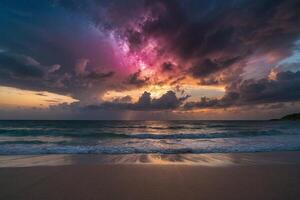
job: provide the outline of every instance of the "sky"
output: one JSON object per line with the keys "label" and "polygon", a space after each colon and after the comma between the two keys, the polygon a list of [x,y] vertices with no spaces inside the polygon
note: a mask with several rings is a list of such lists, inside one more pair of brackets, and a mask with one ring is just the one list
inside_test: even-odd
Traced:
{"label": "sky", "polygon": [[295,112],[300,112],[300,0],[294,0],[166,0],[8,0],[1,0],[0,5],[0,119],[100,119],[148,120],[199,119],[203,120],[238,119],[264,119],[277,118]]}

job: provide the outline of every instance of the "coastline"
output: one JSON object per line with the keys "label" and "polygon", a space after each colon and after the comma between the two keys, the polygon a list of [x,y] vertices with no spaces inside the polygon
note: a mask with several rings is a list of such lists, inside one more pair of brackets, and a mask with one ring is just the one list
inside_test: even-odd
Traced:
{"label": "coastline", "polygon": [[[58,199],[142,199],[168,199],[172,200],[183,199],[275,199],[300,199],[300,152],[287,152],[220,154],[185,155],[153,155],[162,159],[148,161],[146,155],[131,155],[130,160],[127,155],[118,156],[96,155],[72,155],[74,163],[66,164],[49,163],[48,161],[58,156],[64,159],[63,155],[36,156],[33,161],[42,165],[0,167],[0,199],[43,199],[47,200]],[[110,157],[110,163],[106,160]],[[40,163],[44,158],[44,164]],[[4,161],[3,156],[0,161]],[[145,162],[136,162],[143,160]],[[185,161],[192,160],[192,162]]]}
{"label": "coastline", "polygon": [[300,164],[300,151],[280,151],[278,152],[266,152],[244,153],[216,153],[188,154],[59,154],[25,155],[0,155],[0,168],[29,167],[61,166],[78,165],[101,165],[105,164],[118,165],[137,165],[135,164],[144,165],[181,165],[204,166],[209,166],[213,167],[222,166],[245,165],[279,164]]}

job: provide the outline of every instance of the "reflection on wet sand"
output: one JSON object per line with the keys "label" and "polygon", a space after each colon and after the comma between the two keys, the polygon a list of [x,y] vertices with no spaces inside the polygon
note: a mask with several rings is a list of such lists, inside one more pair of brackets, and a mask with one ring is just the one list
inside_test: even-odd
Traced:
{"label": "reflection on wet sand", "polygon": [[165,165],[187,165],[208,166],[213,167],[234,165],[271,164],[277,163],[278,164],[300,163],[300,152],[277,152],[275,153],[243,153],[221,154],[139,154],[117,155],[94,154],[84,155],[50,155],[30,156],[26,155],[10,156],[0,156],[0,167],[18,167],[41,166],[77,165],[88,164],[88,165],[101,164],[142,164]]}
{"label": "reflection on wet sand", "polygon": [[230,154],[171,154],[167,155],[163,154],[144,154],[140,155],[131,155],[118,157],[118,158],[114,160],[114,163],[125,164],[129,164],[133,163],[140,164],[150,164],[167,165],[172,164],[193,165],[198,165],[213,166],[224,165],[233,164],[234,162],[231,158]]}

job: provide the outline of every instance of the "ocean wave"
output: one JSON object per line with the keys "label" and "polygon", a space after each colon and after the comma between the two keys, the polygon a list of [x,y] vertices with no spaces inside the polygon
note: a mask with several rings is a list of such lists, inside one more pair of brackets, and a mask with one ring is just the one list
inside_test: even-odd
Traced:
{"label": "ocean wave", "polygon": [[124,147],[112,147],[90,146],[60,146],[40,147],[36,147],[23,145],[13,146],[14,147],[6,146],[0,146],[0,155],[31,155],[54,154],[144,154],[148,153],[155,154],[185,154],[216,153],[242,153],[259,152],[282,151],[296,151],[300,150],[300,145],[292,146],[284,146],[280,145],[270,146],[246,147],[233,147],[235,146],[227,147],[222,147],[200,148],[171,148],[167,149],[163,148],[146,148]]}
{"label": "ocean wave", "polygon": [[80,138],[90,138],[107,139],[122,138],[145,139],[194,139],[217,138],[224,138],[247,137],[265,136],[282,135],[292,135],[299,134],[299,131],[285,130],[281,130],[249,131],[227,131],[219,132],[197,133],[184,133],[162,134],[142,133],[138,134],[120,133],[115,133],[95,131],[86,131],[82,130],[78,131],[74,130],[64,131],[56,131],[50,130],[44,131],[21,130],[17,131],[0,131],[0,136],[12,136],[16,137],[33,136],[58,136]]}
{"label": "ocean wave", "polygon": [[138,129],[161,130],[169,130],[186,129],[200,129],[203,127],[188,127],[184,125],[178,125],[162,126],[145,125],[128,125],[126,126],[104,126],[104,128],[121,129]]}
{"label": "ocean wave", "polygon": [[233,132],[229,132],[211,133],[191,134],[143,134],[139,134],[127,135],[127,137],[141,139],[191,139],[220,138],[244,137],[264,136],[281,135],[292,135],[297,133],[291,132],[284,132],[276,130],[270,130],[268,131],[253,131]]}
{"label": "ocean wave", "polygon": [[23,141],[21,140],[19,141],[0,141],[0,145],[13,145],[24,144],[37,145],[44,144],[48,144],[52,142],[48,142],[36,140],[27,140]]}
{"label": "ocean wave", "polygon": [[70,130],[60,130],[54,129],[48,130],[44,130],[40,129],[42,130],[5,130],[0,131],[0,136],[12,136],[16,137],[33,136],[55,136],[74,137],[86,137],[105,138],[115,138],[115,137],[119,138],[128,137],[126,134],[108,133],[107,132],[93,131],[78,130],[74,129]]}

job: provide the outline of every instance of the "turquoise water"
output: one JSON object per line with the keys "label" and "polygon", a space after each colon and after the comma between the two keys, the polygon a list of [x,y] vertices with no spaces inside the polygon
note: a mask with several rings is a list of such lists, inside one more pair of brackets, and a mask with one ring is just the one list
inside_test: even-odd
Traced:
{"label": "turquoise water", "polygon": [[119,154],[154,153],[166,154],[189,153],[193,154],[202,153],[217,153],[250,152],[289,151],[300,150],[300,122],[278,121],[0,121],[0,155],[28,155],[51,154]]}

